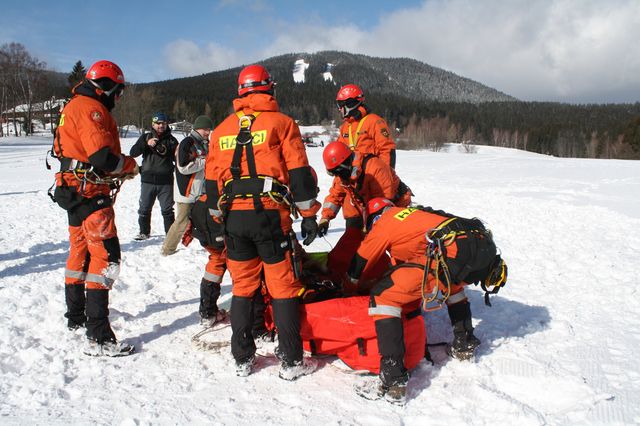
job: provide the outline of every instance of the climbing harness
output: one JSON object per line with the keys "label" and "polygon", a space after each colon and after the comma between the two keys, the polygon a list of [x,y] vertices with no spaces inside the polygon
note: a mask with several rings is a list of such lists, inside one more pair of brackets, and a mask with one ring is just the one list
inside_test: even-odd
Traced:
{"label": "climbing harness", "polygon": [[[239,128],[238,134],[235,140],[235,145],[232,163],[230,167],[232,178],[224,182],[223,189],[223,194],[219,197],[217,205],[220,211],[225,212],[229,203],[238,198],[252,198],[256,211],[260,211],[264,208],[259,198],[268,197],[278,204],[285,204],[294,218],[298,218],[298,212],[288,186],[280,182],[272,176],[258,175],[256,167],[253,146],[254,137],[251,132],[251,127],[256,118],[260,115],[260,111],[247,115],[242,112],[237,112]],[[241,165],[242,157],[245,152],[249,175],[242,176]]]}
{"label": "climbing harness", "polygon": [[[466,219],[453,216],[448,218],[436,227],[428,231],[425,235],[427,243],[426,260],[421,286],[421,291],[423,302],[423,307],[425,311],[439,309],[451,295],[451,285],[466,280],[471,283],[480,284],[485,293],[485,303],[490,307],[489,294],[496,294],[502,286],[506,285],[507,275],[507,268],[505,262],[495,252],[491,231],[485,228],[478,218]],[[456,241],[462,242],[466,240],[473,243],[470,247],[469,259],[465,259],[454,277],[447,261],[446,248]],[[489,267],[482,270],[487,273],[482,277],[478,277],[471,266],[479,261],[475,258],[482,255],[476,245],[479,240],[485,240],[491,244],[491,255],[493,259]],[[428,274],[432,271],[436,284],[431,292],[427,293]],[[432,302],[436,302],[436,307],[430,308],[426,306]]]}
{"label": "climbing harness", "polygon": [[356,128],[356,131],[354,136],[352,133],[352,123],[349,124],[349,148],[354,152],[356,148],[358,143],[358,139],[360,135],[360,131],[364,123],[368,117],[368,115],[365,115],[359,122]]}

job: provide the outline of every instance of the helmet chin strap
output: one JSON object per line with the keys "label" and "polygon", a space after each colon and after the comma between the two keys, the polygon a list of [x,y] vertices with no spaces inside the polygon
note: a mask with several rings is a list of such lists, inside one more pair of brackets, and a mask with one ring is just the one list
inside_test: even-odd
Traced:
{"label": "helmet chin strap", "polygon": [[106,91],[96,82],[92,80],[87,80],[89,83],[96,88],[96,95],[99,96],[99,99],[109,111],[113,110],[116,102],[119,98],[124,85],[117,83],[114,87],[107,91]]}
{"label": "helmet chin strap", "polygon": [[109,90],[104,90],[96,81],[92,80],[88,80],[91,84],[99,90],[98,94],[100,95],[103,94],[107,97],[111,97],[115,92],[117,98],[118,97],[119,97],[118,91],[122,91],[124,89],[124,85],[119,83],[117,83]]}

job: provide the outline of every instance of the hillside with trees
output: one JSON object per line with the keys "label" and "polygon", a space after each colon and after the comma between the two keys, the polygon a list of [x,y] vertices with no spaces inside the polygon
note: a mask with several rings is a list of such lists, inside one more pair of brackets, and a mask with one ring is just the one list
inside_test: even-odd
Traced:
{"label": "hillside with trees", "polygon": [[[404,58],[378,58],[341,52],[328,51],[311,54],[303,53],[282,55],[262,61],[277,82],[276,94],[282,110],[304,125],[336,123],[341,122],[334,103],[337,90],[343,84],[356,83],[365,91],[367,104],[377,113],[386,118],[400,147],[404,149],[438,149],[445,143],[467,143],[509,147],[564,157],[640,159],[640,104],[606,104],[578,105],[547,102],[524,102],[474,81],[412,59]],[[175,121],[192,121],[200,114],[208,115],[217,123],[230,113],[231,102],[237,93],[237,76],[242,66],[191,77],[141,84],[130,84],[114,112],[119,123],[149,128],[151,114],[159,110],[164,111]],[[83,68],[80,60],[67,74],[48,72],[43,64],[14,43],[0,47],[0,75],[2,118],[7,120],[12,105],[31,103],[67,93]],[[305,61],[304,82],[296,82],[293,65],[300,60]],[[22,89],[26,83],[39,90],[29,92]]]}

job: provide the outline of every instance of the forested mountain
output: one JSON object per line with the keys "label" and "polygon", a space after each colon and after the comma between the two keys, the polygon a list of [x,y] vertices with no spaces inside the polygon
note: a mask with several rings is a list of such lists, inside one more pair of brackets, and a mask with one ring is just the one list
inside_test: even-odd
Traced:
{"label": "forested mountain", "polygon": [[[410,103],[447,102],[462,102],[475,103],[501,101],[515,101],[516,99],[473,81],[412,59],[375,58],[341,52],[329,52],[289,54],[271,58],[261,62],[270,72],[277,83],[277,96],[283,109],[305,124],[317,123],[337,118],[333,113],[335,109],[334,100],[338,87],[348,83],[356,83],[366,92],[367,103],[376,109],[394,109],[396,103],[405,100]],[[158,92],[160,106],[170,113],[183,99],[189,109],[203,110],[209,106],[215,118],[228,111],[229,103],[237,93],[237,76],[242,66],[227,70],[191,77],[139,85],[141,89],[151,89]],[[304,82],[297,82],[293,72],[297,61],[305,61]]]}
{"label": "forested mountain", "polygon": [[[311,54],[303,53],[282,55],[262,61],[277,82],[276,93],[281,109],[305,125],[340,121],[334,102],[337,90],[343,84],[356,83],[365,91],[367,104],[377,113],[386,118],[400,146],[406,149],[436,147],[446,142],[466,142],[510,147],[559,156],[603,158],[640,158],[640,104],[594,105],[576,105],[546,102],[524,102],[474,81],[412,59],[402,58],[377,58],[341,52],[327,51]],[[163,110],[175,120],[192,121],[198,114],[207,114],[217,123],[230,112],[231,101],[237,94],[237,76],[242,66],[203,75],[157,82],[130,85],[116,111],[119,121],[148,127],[151,114],[157,110]]]}

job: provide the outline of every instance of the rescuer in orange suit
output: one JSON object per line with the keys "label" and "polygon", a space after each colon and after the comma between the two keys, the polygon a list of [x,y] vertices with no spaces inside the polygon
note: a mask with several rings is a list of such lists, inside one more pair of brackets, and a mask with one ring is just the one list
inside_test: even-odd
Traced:
{"label": "rescuer in orange suit", "polygon": [[[352,151],[359,153],[364,157],[372,155],[377,157],[395,170],[396,156],[396,145],[391,137],[388,125],[384,119],[378,115],[371,112],[370,108],[364,103],[365,97],[360,87],[354,84],[348,84],[341,87],[336,96],[336,104],[340,113],[344,120],[339,131],[338,141],[345,144]],[[349,193],[341,192],[339,188],[334,188],[333,197],[343,200],[341,204],[335,204],[326,199],[322,209],[332,208],[337,210],[342,205],[346,228],[337,245],[337,249],[332,250],[329,259],[329,266],[333,269],[343,269],[345,257],[350,258],[363,237],[362,230],[364,224],[362,220],[363,215],[351,206],[358,203],[351,200]],[[318,236],[322,237],[328,232],[330,217],[324,214],[318,224]]]}
{"label": "rescuer in orange suit", "polygon": [[[365,98],[362,90],[356,84],[347,84],[338,91],[336,98],[336,104],[344,121],[340,128],[338,141],[346,145],[352,151],[360,153],[362,157],[372,155],[379,158],[393,169],[395,169],[396,157],[396,145],[391,137],[387,123],[383,118],[371,112],[369,107],[364,103]],[[354,229],[361,229],[364,225],[362,221],[362,215],[347,207],[352,204],[348,194],[338,192],[335,197],[346,198],[343,204],[343,215],[346,221],[346,230],[343,238],[350,239],[352,235],[358,236]],[[323,216],[319,222],[318,236],[322,237],[328,232],[329,220]],[[325,203],[324,208],[331,208],[336,206]]]}
{"label": "rescuer in orange suit", "polygon": [[231,324],[232,328],[231,349],[236,362],[236,373],[244,377],[252,372],[256,349],[252,334],[252,298],[260,286],[262,271],[271,298],[275,324],[278,330],[279,344],[276,352],[281,362],[279,376],[289,381],[315,370],[315,360],[303,360],[302,342],[300,337],[299,296],[303,291],[297,272],[300,265],[294,263],[292,255],[293,243],[291,214],[299,212],[302,217],[301,232],[305,245],[311,244],[317,233],[316,214],[321,205],[316,201],[317,189],[298,127],[290,117],[280,112],[274,94],[274,82],[266,69],[259,65],[249,65],[241,71],[238,78],[238,98],[233,101],[234,113],[227,117],[210,135],[210,147],[205,169],[207,201],[210,212],[215,219],[224,221],[228,268],[232,278]]}
{"label": "rescuer in orange suit", "polygon": [[[506,267],[497,252],[490,233],[478,219],[465,219],[427,208],[422,209],[396,207],[389,199],[375,198],[368,202],[367,226],[370,230],[353,258],[347,274],[350,283],[357,284],[364,270],[388,251],[396,266],[371,289],[369,314],[374,318],[381,360],[380,369],[380,383],[374,388],[360,389],[359,393],[366,398],[375,399],[383,397],[391,402],[400,403],[404,401],[409,376],[404,365],[404,348],[402,314],[415,310],[424,300],[431,302],[435,300],[439,290],[445,299],[454,333],[454,341],[451,348],[452,354],[460,359],[469,359],[480,342],[473,334],[470,306],[464,292],[464,286],[470,283],[480,282],[498,288],[506,283]],[[489,276],[493,277],[491,281],[486,281]],[[429,272],[425,275],[425,266]]]}
{"label": "rescuer in orange suit", "polygon": [[133,347],[117,341],[109,323],[108,294],[119,274],[121,254],[114,218],[113,202],[122,180],[133,176],[139,172],[134,158],[122,154],[117,126],[110,112],[126,87],[124,76],[120,68],[111,61],[97,61],[90,67],[83,81],[72,89],[73,97],[62,111],[54,142],[54,154],[61,162],[61,169],[56,175],[55,201],[68,212],[70,249],[65,272],[65,291],[67,310],[68,328],[73,329],[85,326],[88,343],[84,351],[88,355],[122,356],[133,352]]}
{"label": "rescuer in orange suit", "polygon": [[385,120],[377,114],[372,113],[370,109],[364,102],[365,98],[362,90],[356,84],[347,84],[339,89],[336,98],[337,106],[344,120],[340,128],[338,140],[346,145],[353,151],[376,156],[391,167],[395,169],[396,157],[396,145],[390,135],[389,128]]}
{"label": "rescuer in orange suit", "polygon": [[[330,252],[328,261],[329,269],[338,275],[344,274],[352,257],[355,253],[364,236],[363,230],[366,213],[366,203],[370,200],[377,197],[388,198],[399,206],[408,206],[411,201],[412,194],[409,188],[402,182],[393,169],[378,157],[357,151],[353,152],[343,142],[335,141],[328,144],[323,151],[323,159],[327,172],[334,177],[328,196],[324,200],[319,228],[336,217],[338,211],[342,208],[347,219],[346,231],[335,246]],[[357,219],[349,223],[349,218]],[[358,226],[353,226],[356,221]]]}

